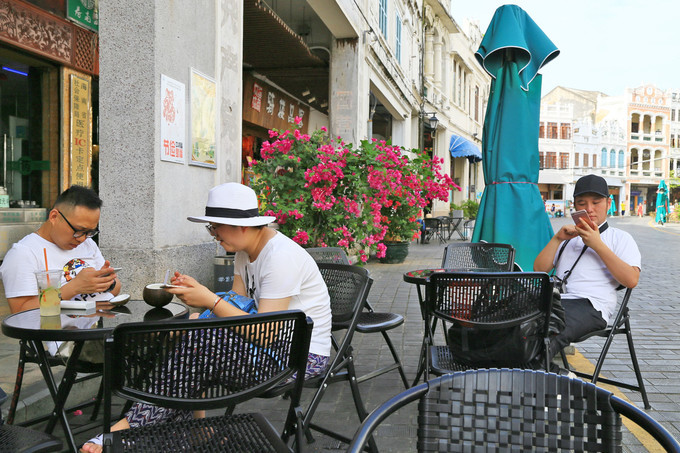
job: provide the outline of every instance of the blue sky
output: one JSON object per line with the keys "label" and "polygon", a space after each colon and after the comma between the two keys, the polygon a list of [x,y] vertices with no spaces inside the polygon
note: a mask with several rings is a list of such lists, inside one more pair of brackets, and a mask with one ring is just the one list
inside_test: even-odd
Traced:
{"label": "blue sky", "polygon": [[[622,95],[625,87],[635,87],[645,83],[655,83],[660,89],[680,88],[680,3],[676,0],[526,0],[512,2],[525,10],[561,51],[560,55],[543,68],[543,95],[557,85],[586,90],[600,91],[613,96]],[[484,33],[497,7],[506,3],[492,0],[451,0],[451,16],[462,26],[465,18],[476,19]]]}

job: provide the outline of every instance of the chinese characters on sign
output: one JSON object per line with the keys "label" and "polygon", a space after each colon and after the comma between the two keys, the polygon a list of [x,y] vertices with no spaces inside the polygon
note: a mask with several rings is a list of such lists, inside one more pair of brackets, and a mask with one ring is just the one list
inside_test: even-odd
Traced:
{"label": "chinese characters on sign", "polygon": [[[310,107],[260,80],[256,79],[248,74],[244,74],[244,86],[243,119],[248,122],[269,129],[289,130],[293,126],[295,117],[301,118],[301,133],[307,133]],[[264,108],[261,107],[264,101]]]}
{"label": "chinese characters on sign", "polygon": [[100,0],[68,0],[67,18],[76,23],[95,32],[98,32],[99,18],[98,4]]}
{"label": "chinese characters on sign", "polygon": [[262,91],[263,93],[262,87],[256,83],[254,83],[253,88],[253,94],[252,98],[251,107],[255,110],[259,112],[261,111],[262,95]]}
{"label": "chinese characters on sign", "polygon": [[184,145],[185,141],[185,86],[184,84],[164,75],[161,75],[161,160],[179,163],[185,163]]}
{"label": "chinese characters on sign", "polygon": [[73,74],[70,77],[70,109],[71,113],[70,118],[70,183],[85,186],[90,186],[91,148],[91,137],[90,128],[91,122],[90,97],[90,84],[89,80]]}

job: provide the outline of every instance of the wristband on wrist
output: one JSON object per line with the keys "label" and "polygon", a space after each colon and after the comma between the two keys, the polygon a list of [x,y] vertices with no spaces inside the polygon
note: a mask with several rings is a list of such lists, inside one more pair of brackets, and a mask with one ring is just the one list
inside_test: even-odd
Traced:
{"label": "wristband on wrist", "polygon": [[212,308],[211,310],[214,314],[214,311],[217,305],[221,300],[222,302],[222,297],[218,296],[215,300]]}
{"label": "wristband on wrist", "polygon": [[105,292],[110,292],[115,288],[116,284],[117,283],[115,279],[114,280],[112,284]]}

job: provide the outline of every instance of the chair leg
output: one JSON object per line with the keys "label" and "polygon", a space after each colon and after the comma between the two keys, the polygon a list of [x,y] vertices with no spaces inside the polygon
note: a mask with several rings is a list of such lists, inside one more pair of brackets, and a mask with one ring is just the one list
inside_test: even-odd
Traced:
{"label": "chair leg", "polygon": [[26,358],[26,350],[27,346],[24,340],[20,340],[20,349],[14,390],[6,421],[9,424],[13,424],[21,390],[25,368]]}
{"label": "chair leg", "polygon": [[[571,369],[566,356],[566,355],[563,348],[562,350],[560,350],[561,357],[563,362],[564,368],[570,371],[571,371]],[[545,370],[548,371],[550,370]]]}
{"label": "chair leg", "polygon": [[102,377],[94,405],[92,414],[90,418],[91,421],[95,421],[97,419],[101,404],[103,396],[104,385],[103,378],[104,377]]}
{"label": "chair leg", "polygon": [[[355,406],[361,423],[365,420],[368,414],[360,394],[353,361],[352,351],[348,351],[348,363],[347,367],[348,371],[348,378]],[[369,451],[378,453],[378,448],[372,435],[369,439]]]}
{"label": "chair leg", "polygon": [[397,369],[399,373],[406,390],[410,387],[404,371],[402,363],[392,342],[387,332],[383,331],[381,332],[388,347],[391,353],[395,363],[397,364]]}
{"label": "chair leg", "polygon": [[626,335],[630,354],[636,376],[640,392],[643,398],[644,406],[647,410],[651,408],[648,398],[644,382],[641,373],[634,346],[629,320],[625,320],[626,328]]}

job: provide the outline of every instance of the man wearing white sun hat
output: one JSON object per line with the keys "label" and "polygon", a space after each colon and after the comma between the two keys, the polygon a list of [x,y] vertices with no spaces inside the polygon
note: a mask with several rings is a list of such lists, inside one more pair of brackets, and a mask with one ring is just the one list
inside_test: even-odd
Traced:
{"label": "man wearing white sun hat", "polygon": [[[327,288],[316,264],[311,256],[295,242],[273,229],[264,227],[274,221],[276,217],[259,215],[257,197],[253,189],[237,183],[224,183],[210,190],[204,216],[187,217],[192,222],[208,223],[205,228],[226,251],[235,253],[235,265],[233,291],[239,295],[254,299],[258,313],[295,309],[301,309],[314,323],[305,378],[321,374],[328,364],[331,345],[331,320],[330,299]],[[210,310],[217,317],[243,316],[248,313],[227,302],[189,276],[176,272],[170,283],[180,286],[167,289],[189,305]],[[138,403],[121,420],[112,427],[112,431],[154,423],[187,419],[193,416],[192,412],[172,410]],[[101,451],[101,435],[84,444],[82,451],[91,452]]]}

